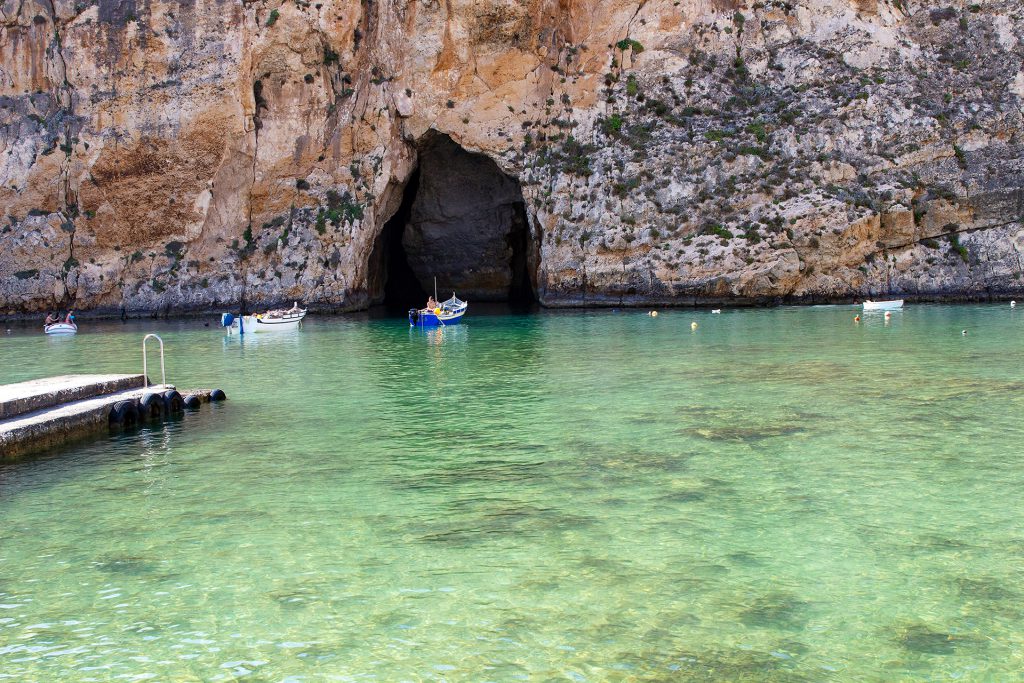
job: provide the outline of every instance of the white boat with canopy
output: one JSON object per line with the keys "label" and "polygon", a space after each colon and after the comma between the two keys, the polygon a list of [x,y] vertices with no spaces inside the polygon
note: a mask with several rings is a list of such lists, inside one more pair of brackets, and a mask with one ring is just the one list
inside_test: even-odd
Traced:
{"label": "white boat with canopy", "polygon": [[290,310],[273,310],[258,314],[237,316],[228,313],[222,314],[222,326],[227,329],[229,334],[243,334],[247,333],[280,331],[297,329],[307,313],[307,309],[299,308],[296,303]]}
{"label": "white boat with canopy", "polygon": [[898,300],[874,301],[867,300],[863,302],[863,311],[878,310],[893,310],[902,309],[904,302],[903,298]]}

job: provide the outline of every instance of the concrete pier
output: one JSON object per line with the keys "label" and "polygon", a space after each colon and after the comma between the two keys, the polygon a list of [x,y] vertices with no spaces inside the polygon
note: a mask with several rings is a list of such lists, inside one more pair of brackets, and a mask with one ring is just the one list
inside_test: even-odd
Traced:
{"label": "concrete pier", "polygon": [[[164,395],[177,391],[173,385],[150,385],[146,388],[144,375],[67,375],[0,386],[0,461],[9,460],[37,451],[48,449],[95,432],[102,432],[113,426],[120,426],[126,410],[132,424],[150,419],[154,413],[161,418],[170,413],[184,409],[187,404],[196,405],[210,400],[211,390],[180,392],[177,402]],[[144,399],[148,402],[159,400],[159,406],[143,406]],[[149,394],[157,394],[157,399],[146,399]],[[198,400],[188,401],[193,396]]]}
{"label": "concrete pier", "polygon": [[33,380],[0,386],[0,420],[49,407],[124,390],[144,388],[145,379],[143,375],[108,374],[110,375],[66,375]]}

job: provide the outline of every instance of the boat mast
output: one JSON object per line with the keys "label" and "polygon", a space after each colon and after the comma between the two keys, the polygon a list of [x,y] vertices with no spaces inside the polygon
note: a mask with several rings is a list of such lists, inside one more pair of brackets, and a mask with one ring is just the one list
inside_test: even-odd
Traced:
{"label": "boat mast", "polygon": [[437,291],[436,276],[434,276],[434,300],[437,301]]}

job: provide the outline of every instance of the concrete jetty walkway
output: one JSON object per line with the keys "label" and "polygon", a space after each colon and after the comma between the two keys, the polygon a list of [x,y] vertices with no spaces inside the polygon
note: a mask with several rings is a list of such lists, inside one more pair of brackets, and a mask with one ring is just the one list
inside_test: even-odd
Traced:
{"label": "concrete jetty walkway", "polygon": [[129,389],[143,388],[146,379],[140,374],[98,374],[94,375],[66,375],[33,380],[0,386],[0,420],[69,402]]}
{"label": "concrete jetty walkway", "polygon": [[[210,401],[211,391],[188,392],[183,398],[171,384],[145,386],[145,376],[139,375],[67,375],[0,386],[0,461],[13,459],[31,452],[47,449],[88,434],[105,430],[114,423],[116,413],[123,417],[126,410],[132,417],[131,424],[151,418],[155,414],[160,417],[189,405]],[[158,395],[159,405],[142,406],[142,400],[152,393]]]}

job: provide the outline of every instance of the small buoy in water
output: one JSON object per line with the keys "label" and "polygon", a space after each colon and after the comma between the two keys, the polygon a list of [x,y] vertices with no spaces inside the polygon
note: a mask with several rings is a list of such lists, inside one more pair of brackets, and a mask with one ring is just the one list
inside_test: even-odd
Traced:
{"label": "small buoy in water", "polygon": [[712,309],[711,313],[714,314],[719,314],[721,313],[721,309]]}
{"label": "small buoy in water", "polygon": [[698,327],[698,323],[694,321],[695,322],[691,322],[691,330],[696,330]]}
{"label": "small buoy in water", "polygon": [[648,314],[652,317],[656,317],[658,316],[658,312],[656,311],[652,311]]}
{"label": "small buoy in water", "polygon": [[1011,308],[1016,307],[1016,302],[1015,300],[1011,300],[1010,305]]}
{"label": "small buoy in water", "polygon": [[962,335],[965,336],[967,335],[967,330],[965,329],[963,330],[962,331]]}
{"label": "small buoy in water", "polygon": [[891,312],[887,311],[886,311],[884,315],[884,318],[887,319],[891,318]]}
{"label": "small buoy in water", "polygon": [[859,323],[861,320],[860,316],[858,315],[856,315],[854,319],[854,321]]}

